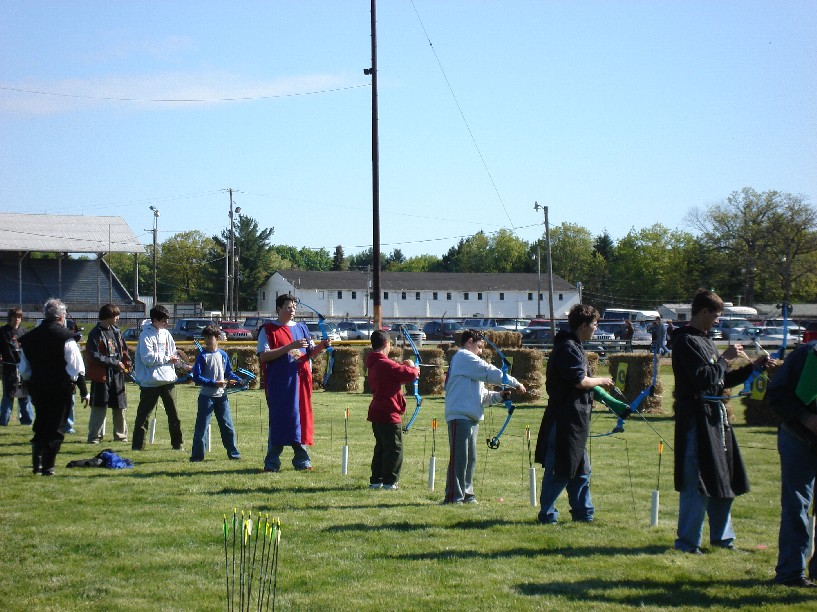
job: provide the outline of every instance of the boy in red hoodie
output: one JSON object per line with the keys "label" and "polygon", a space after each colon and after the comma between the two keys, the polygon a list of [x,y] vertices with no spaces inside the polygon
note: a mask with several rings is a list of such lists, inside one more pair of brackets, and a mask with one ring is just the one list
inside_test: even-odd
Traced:
{"label": "boy in red hoodie", "polygon": [[368,381],[372,391],[373,398],[369,408],[368,419],[371,423],[375,441],[370,482],[371,489],[397,490],[403,460],[402,437],[402,416],[406,409],[406,401],[402,391],[402,385],[412,381],[419,376],[419,368],[408,358],[402,365],[388,358],[391,345],[389,335],[376,329],[371,335],[372,350],[365,359],[368,372]]}

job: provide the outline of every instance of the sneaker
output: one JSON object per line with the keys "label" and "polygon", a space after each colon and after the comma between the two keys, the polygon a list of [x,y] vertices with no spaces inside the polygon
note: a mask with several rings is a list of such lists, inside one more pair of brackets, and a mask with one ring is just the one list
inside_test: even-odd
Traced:
{"label": "sneaker", "polygon": [[477,504],[479,503],[476,497],[477,496],[468,496],[464,499],[464,503],[469,504]]}
{"label": "sneaker", "polygon": [[780,583],[784,586],[790,587],[809,588],[817,588],[817,583],[816,583],[809,579],[802,576],[798,578]]}
{"label": "sneaker", "polygon": [[228,458],[231,460],[240,460],[240,456],[229,456]]}
{"label": "sneaker", "polygon": [[314,471],[314,467],[312,466],[306,466],[304,467],[299,467],[293,468],[297,471]]}
{"label": "sneaker", "polygon": [[278,468],[272,468],[264,467],[263,472],[268,473],[277,473],[281,470]]}
{"label": "sneaker", "polygon": [[172,447],[172,450],[177,451],[181,451],[183,452],[185,450],[183,446],[179,445],[180,446],[176,446]]}
{"label": "sneaker", "polygon": [[464,502],[460,500],[454,501],[448,501],[444,500],[439,504],[442,505],[463,505]]}
{"label": "sneaker", "polygon": [[190,462],[203,462],[203,458],[191,457],[189,459]]}
{"label": "sneaker", "polygon": [[88,444],[98,444],[101,442],[98,440],[88,440]]}
{"label": "sneaker", "polygon": [[370,489],[377,490],[378,490],[384,487],[383,486],[382,483],[371,483],[369,486]]}
{"label": "sneaker", "polygon": [[399,483],[395,482],[396,483],[388,484],[383,484],[382,486],[383,490],[395,490],[399,489]]}

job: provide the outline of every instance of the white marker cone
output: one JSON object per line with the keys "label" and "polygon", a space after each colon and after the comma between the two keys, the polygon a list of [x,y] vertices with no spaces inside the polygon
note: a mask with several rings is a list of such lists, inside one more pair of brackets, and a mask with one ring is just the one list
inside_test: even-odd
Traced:
{"label": "white marker cone", "polygon": [[431,491],[434,491],[435,487],[436,458],[433,454],[430,458],[429,463],[428,486]]}
{"label": "white marker cone", "polygon": [[659,490],[653,490],[651,496],[651,511],[650,526],[656,526],[658,522],[659,504]]}
{"label": "white marker cone", "polygon": [[538,504],[537,493],[537,486],[536,467],[529,467],[529,479],[530,501],[530,505],[535,508]]}
{"label": "white marker cone", "polygon": [[348,473],[348,446],[344,444],[342,451],[342,460],[341,471],[343,476],[346,476]]}

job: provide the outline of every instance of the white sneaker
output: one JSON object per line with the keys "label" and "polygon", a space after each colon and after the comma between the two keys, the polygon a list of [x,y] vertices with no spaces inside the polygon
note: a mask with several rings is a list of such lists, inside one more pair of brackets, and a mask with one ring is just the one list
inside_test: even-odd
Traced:
{"label": "white sneaker", "polygon": [[385,490],[395,490],[399,489],[399,483],[396,482],[392,484],[385,484],[381,487]]}
{"label": "white sneaker", "polygon": [[369,486],[369,488],[375,490],[380,489],[383,487],[382,483],[371,483]]}

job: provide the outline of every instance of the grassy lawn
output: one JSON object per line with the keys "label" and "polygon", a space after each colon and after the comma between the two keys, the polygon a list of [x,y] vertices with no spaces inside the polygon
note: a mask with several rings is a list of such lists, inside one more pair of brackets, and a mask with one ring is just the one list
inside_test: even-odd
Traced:
{"label": "grassy lawn", "polygon": [[[658,481],[658,437],[639,419],[630,420],[625,434],[591,439],[595,523],[540,526],[529,500],[526,425],[536,437],[544,403],[519,406],[498,450],[479,448],[476,487],[479,505],[440,506],[445,477],[447,446],[442,397],[428,397],[411,433],[405,439],[406,458],[399,491],[372,491],[367,488],[373,437],[365,418],[369,398],[361,394],[315,393],[316,443],[312,450],[315,472],[293,472],[287,450],[280,474],[261,473],[267,433],[262,392],[252,391],[230,396],[243,460],[228,461],[214,428],[212,451],[203,463],[188,463],[197,389],[179,388],[180,410],[187,453],[172,452],[162,412],[155,443],[142,453],[131,453],[129,444],[86,445],[87,411],[77,407],[77,434],[66,438],[53,479],[30,475],[29,430],[14,423],[0,431],[0,475],[2,482],[0,607],[10,610],[217,610],[226,608],[222,514],[243,511],[280,517],[282,528],[277,607],[296,610],[493,609],[749,608],[814,609],[812,594],[771,585],[777,550],[779,468],[774,431],[739,425],[737,430],[754,488],[733,506],[739,552],[707,550],[703,558],[672,551],[678,498],[672,487],[673,453],[665,448],[660,475],[661,508],[658,526],[650,527],[650,496]],[[137,462],[133,470],[65,469],[67,461],[89,457],[108,446]],[[436,491],[428,489],[428,465],[432,447],[431,417],[438,417]],[[479,437],[493,436],[505,417],[499,406],[487,416]],[[352,412],[348,425],[349,474],[341,476],[345,408]],[[658,415],[647,419],[672,444],[673,420]],[[592,422],[596,434],[611,430],[614,419],[601,411]],[[130,388],[128,424],[133,424],[138,390]],[[563,518],[569,518],[565,497],[558,503]],[[668,393],[663,406],[672,412]]]}

